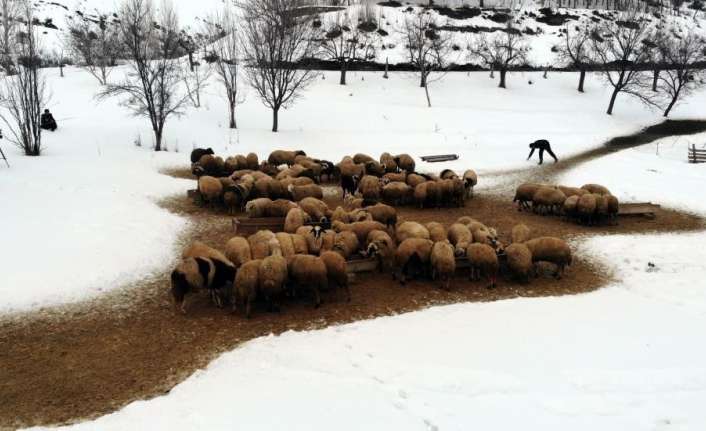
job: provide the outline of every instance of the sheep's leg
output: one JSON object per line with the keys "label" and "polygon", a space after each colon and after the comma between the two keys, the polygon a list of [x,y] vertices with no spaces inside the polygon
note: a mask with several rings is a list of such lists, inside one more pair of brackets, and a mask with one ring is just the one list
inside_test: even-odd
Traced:
{"label": "sheep's leg", "polygon": [[319,288],[315,286],[313,290],[314,298],[314,308],[319,308],[321,304],[321,300],[320,295]]}
{"label": "sheep's leg", "polygon": [[246,301],[245,308],[245,316],[248,320],[249,319],[251,315],[252,299],[250,298],[249,297]]}
{"label": "sheep's leg", "polygon": [[185,296],[181,303],[181,305],[180,310],[182,314],[186,315],[187,311],[187,306],[186,308],[187,302],[187,297]]}

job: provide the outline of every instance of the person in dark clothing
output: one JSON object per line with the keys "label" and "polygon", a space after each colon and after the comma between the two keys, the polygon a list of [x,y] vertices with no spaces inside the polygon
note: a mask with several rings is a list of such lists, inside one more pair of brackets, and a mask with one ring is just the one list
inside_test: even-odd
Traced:
{"label": "person in dark clothing", "polygon": [[528,160],[531,158],[535,150],[539,148],[539,165],[543,164],[543,156],[545,149],[549,154],[554,160],[556,164],[557,161],[558,163],[558,159],[551,149],[550,143],[546,139],[541,139],[529,144],[531,150],[527,159]]}
{"label": "person in dark clothing", "polygon": [[53,116],[47,108],[44,112],[40,118],[40,126],[42,129],[49,130],[53,132],[57,129],[57,124]]}

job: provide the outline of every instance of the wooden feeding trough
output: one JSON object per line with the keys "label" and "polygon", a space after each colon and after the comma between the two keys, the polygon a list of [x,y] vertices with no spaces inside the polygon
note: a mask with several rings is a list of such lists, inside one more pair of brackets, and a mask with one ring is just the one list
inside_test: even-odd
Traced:
{"label": "wooden feeding trough", "polygon": [[447,154],[443,155],[438,155],[422,156],[421,159],[426,162],[432,163],[450,161],[458,160],[459,156],[456,154]]}
{"label": "wooden feeding trough", "polygon": [[351,273],[372,272],[377,270],[379,266],[379,259],[376,257],[370,257],[366,258],[356,258],[346,261],[347,272]]}
{"label": "wooden feeding trough", "polygon": [[269,230],[276,233],[284,230],[285,217],[260,217],[256,218],[244,217],[237,217],[232,219],[232,224],[234,233],[242,235],[250,235],[262,230]]}
{"label": "wooden feeding trough", "polygon": [[188,190],[187,191],[187,198],[192,199],[193,202],[197,204],[201,203],[201,195],[198,189],[190,189]]}
{"label": "wooden feeding trough", "polygon": [[661,209],[660,205],[649,202],[645,203],[621,203],[619,207],[618,216],[624,217],[629,216],[641,216],[649,218],[655,218],[657,210]]}

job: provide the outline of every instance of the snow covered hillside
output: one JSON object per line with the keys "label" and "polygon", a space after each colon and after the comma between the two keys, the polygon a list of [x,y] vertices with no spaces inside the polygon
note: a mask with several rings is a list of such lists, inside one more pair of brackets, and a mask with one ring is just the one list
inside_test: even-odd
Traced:
{"label": "snow covered hillside", "polygon": [[[603,114],[609,95],[594,76],[589,78],[586,95],[575,92],[575,73],[552,73],[546,81],[539,74],[517,73],[509,75],[509,90],[498,89],[485,73],[453,73],[431,87],[434,108],[426,108],[424,95],[412,74],[396,73],[386,80],[378,73],[351,73],[350,86],[338,86],[335,73],[326,73],[293,108],[280,114],[281,133],[270,133],[270,113],[252,93],[238,111],[239,130],[232,132],[227,128],[225,103],[217,93],[219,89],[214,82],[202,109],[189,111],[185,117],[170,120],[165,133],[169,152],[155,153],[149,150],[151,135],[146,120],[133,118],[114,101],[97,104],[92,98],[98,84],[85,72],[69,67],[63,80],[56,70],[49,70],[53,98],[50,106],[61,127],[55,134],[44,133],[46,153],[38,158],[25,157],[2,141],[13,168],[0,168],[0,191],[8,203],[3,210],[2,238],[12,246],[0,249],[4,269],[0,274],[1,311],[24,310],[44,305],[71,302],[112,289],[171,265],[176,254],[174,244],[186,222],[156,206],[157,198],[184,193],[191,183],[158,174],[159,167],[188,163],[188,152],[196,146],[212,146],[217,153],[230,154],[253,151],[263,156],[274,149],[295,148],[334,161],[351,152],[409,152],[417,157],[430,153],[458,153],[461,159],[443,166],[458,169],[472,167],[481,173],[480,187],[493,186],[483,181],[483,173],[527,165],[528,143],[541,138],[549,139],[560,158],[594,147],[616,135],[631,133],[661,120],[659,115],[628,99],[621,99],[614,117]],[[697,117],[706,97],[702,92],[674,112],[676,117]],[[420,164],[422,170],[439,170],[439,166]],[[142,149],[133,143],[140,137]]]}

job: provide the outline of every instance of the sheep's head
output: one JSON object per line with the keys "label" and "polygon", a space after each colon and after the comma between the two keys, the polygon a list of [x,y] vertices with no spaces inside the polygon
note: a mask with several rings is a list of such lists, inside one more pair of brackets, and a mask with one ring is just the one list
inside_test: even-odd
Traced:
{"label": "sheep's head", "polygon": [[455,246],[454,251],[454,255],[458,257],[461,257],[465,255],[466,253],[466,249],[460,244],[459,244]]}
{"label": "sheep's head", "polygon": [[364,256],[370,256],[370,257],[378,255],[380,251],[380,246],[375,242],[370,243],[365,251]]}
{"label": "sheep's head", "polygon": [[319,226],[314,226],[310,233],[312,234],[314,238],[318,239],[321,237],[322,231],[321,227]]}

